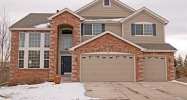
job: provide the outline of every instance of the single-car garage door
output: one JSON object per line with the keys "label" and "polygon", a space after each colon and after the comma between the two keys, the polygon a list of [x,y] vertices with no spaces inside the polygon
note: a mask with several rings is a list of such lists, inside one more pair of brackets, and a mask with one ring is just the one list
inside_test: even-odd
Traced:
{"label": "single-car garage door", "polygon": [[143,61],[143,80],[146,81],[157,81],[159,82],[166,81],[166,63],[165,56],[144,56]]}
{"label": "single-car garage door", "polygon": [[84,82],[102,82],[119,81],[134,81],[134,55],[125,55],[107,54],[83,54],[81,57],[81,81]]}

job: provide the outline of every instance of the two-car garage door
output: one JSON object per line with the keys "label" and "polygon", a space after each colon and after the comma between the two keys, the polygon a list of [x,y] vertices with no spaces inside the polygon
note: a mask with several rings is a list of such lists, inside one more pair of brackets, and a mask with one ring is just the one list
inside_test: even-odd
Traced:
{"label": "two-car garage door", "polygon": [[133,81],[135,80],[135,76],[134,61],[134,55],[129,55],[121,54],[123,55],[117,54],[83,54],[81,57],[81,81],[84,82],[95,82],[118,81]]}

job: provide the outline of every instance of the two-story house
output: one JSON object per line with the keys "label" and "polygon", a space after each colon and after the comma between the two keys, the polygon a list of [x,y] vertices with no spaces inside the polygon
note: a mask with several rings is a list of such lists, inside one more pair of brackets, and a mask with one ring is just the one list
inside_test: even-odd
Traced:
{"label": "two-story house", "polygon": [[11,58],[10,77],[9,82],[13,81],[19,83],[29,81],[29,78],[36,77],[44,81],[52,81],[55,75],[64,75],[71,74],[71,81],[76,82],[89,82],[128,81],[169,81],[175,79],[174,54],[177,50],[169,44],[165,42],[165,27],[168,23],[168,21],[145,7],[138,10],[136,10],[117,0],[94,0],[94,1],[84,6],[76,11],[72,11],[67,8],[52,14],[50,13],[31,13],[10,27],[12,33],[11,48]]}

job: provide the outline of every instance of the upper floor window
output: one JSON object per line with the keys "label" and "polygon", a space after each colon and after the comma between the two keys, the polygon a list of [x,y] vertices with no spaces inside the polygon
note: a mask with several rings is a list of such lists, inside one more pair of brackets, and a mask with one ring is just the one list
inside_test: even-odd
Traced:
{"label": "upper floor window", "polygon": [[45,33],[45,34],[44,47],[50,47],[50,33]]}
{"label": "upper floor window", "polygon": [[73,44],[72,41],[72,37],[62,37],[61,42],[61,44],[62,48],[60,49],[65,50],[69,50],[70,46],[71,48]]}
{"label": "upper floor window", "polygon": [[110,0],[104,0],[104,6],[110,6]]}
{"label": "upper floor window", "polygon": [[82,27],[82,34],[85,35],[97,35],[105,31],[105,24],[83,24]]}
{"label": "upper floor window", "polygon": [[29,33],[29,47],[40,47],[41,35],[40,33]]}
{"label": "upper floor window", "polygon": [[132,35],[139,35],[152,36],[156,36],[156,24],[148,23],[136,23],[131,25]]}
{"label": "upper floor window", "polygon": [[19,47],[24,47],[25,43],[25,33],[20,33],[19,38]]}

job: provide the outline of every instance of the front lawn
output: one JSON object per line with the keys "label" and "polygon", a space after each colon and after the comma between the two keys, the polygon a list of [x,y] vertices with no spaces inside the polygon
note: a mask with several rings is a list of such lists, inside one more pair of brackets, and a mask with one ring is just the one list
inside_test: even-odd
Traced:
{"label": "front lawn", "polygon": [[45,82],[47,83],[32,85],[20,85],[9,87],[0,87],[0,100],[62,100],[79,99],[91,99],[83,94],[85,93],[84,84],[78,83],[62,83],[58,85],[53,84],[55,83],[49,82]]}

